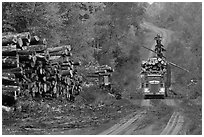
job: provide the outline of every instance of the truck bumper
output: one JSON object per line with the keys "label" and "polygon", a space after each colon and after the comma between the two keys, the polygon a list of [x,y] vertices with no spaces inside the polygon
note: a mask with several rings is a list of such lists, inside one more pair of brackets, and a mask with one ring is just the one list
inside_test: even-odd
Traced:
{"label": "truck bumper", "polygon": [[165,95],[165,93],[163,92],[159,92],[153,93],[151,92],[147,93],[149,92],[145,92],[144,95]]}

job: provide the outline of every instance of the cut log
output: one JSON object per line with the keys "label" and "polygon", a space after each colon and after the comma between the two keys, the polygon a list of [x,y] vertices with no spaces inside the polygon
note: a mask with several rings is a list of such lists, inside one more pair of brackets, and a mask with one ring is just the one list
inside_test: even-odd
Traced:
{"label": "cut log", "polygon": [[31,45],[33,46],[29,46],[28,45],[27,50],[36,51],[42,51],[43,49],[43,51],[47,49],[47,46],[45,45]]}
{"label": "cut log", "polygon": [[107,71],[105,70],[100,70],[102,71],[97,71],[92,74],[94,74],[107,73]]}
{"label": "cut log", "polygon": [[62,67],[59,69],[64,70],[71,70],[70,67],[66,66],[68,67]]}
{"label": "cut log", "polygon": [[17,39],[16,48],[18,49],[22,49],[23,45],[23,42],[21,38],[19,38]]}
{"label": "cut log", "polygon": [[16,34],[18,38],[21,38],[23,42],[23,46],[28,46],[31,40],[31,36],[29,32],[22,32],[24,33],[20,33]]}
{"label": "cut log", "polygon": [[62,70],[61,72],[61,76],[71,75],[70,74],[70,70]]}
{"label": "cut log", "polygon": [[8,85],[17,86],[20,85],[16,82],[18,81],[16,81],[12,79],[7,78],[9,77],[5,78],[7,77],[2,77],[2,85]]}
{"label": "cut log", "polygon": [[14,97],[16,93],[14,92],[17,92],[17,95],[19,91],[20,93],[20,86],[16,86],[6,85],[7,86],[3,85],[2,86],[2,94],[13,95]]}
{"label": "cut log", "polygon": [[110,76],[112,74],[108,73],[99,73],[99,76]]}
{"label": "cut log", "polygon": [[30,44],[31,38],[31,36],[29,32],[24,32],[16,34],[17,36],[18,37],[19,37],[23,40],[27,40]]}
{"label": "cut log", "polygon": [[69,67],[73,64],[67,63],[63,63],[62,62],[61,67]]}
{"label": "cut log", "polygon": [[30,46],[31,45],[37,45],[38,41],[40,40],[38,36],[31,36]]}
{"label": "cut log", "polygon": [[53,66],[58,66],[60,64],[57,62],[50,62],[50,65]]}
{"label": "cut log", "polygon": [[62,51],[53,52],[49,52],[50,56],[72,56],[72,53],[68,52],[69,53],[65,53],[65,51],[61,50]]}
{"label": "cut log", "polygon": [[7,46],[13,44],[17,44],[18,40],[19,37],[22,41],[23,42],[23,46],[28,46],[31,40],[31,36],[29,32],[24,32],[22,33],[14,34],[6,35],[2,37],[2,46]]}
{"label": "cut log", "polygon": [[40,61],[44,64],[42,65],[46,65],[49,61],[46,57],[38,54],[36,56],[36,62],[40,62]]}
{"label": "cut log", "polygon": [[9,57],[3,58],[2,56],[2,69],[10,69],[19,67],[19,63],[18,62],[17,57],[7,56]]}
{"label": "cut log", "polygon": [[23,69],[20,67],[16,68],[10,69],[2,69],[2,72],[5,73],[22,73]]}
{"label": "cut log", "polygon": [[10,73],[9,71],[9,73],[3,72],[2,75],[2,77],[4,77],[15,80],[15,78],[16,78],[14,73]]}
{"label": "cut log", "polygon": [[18,67],[18,65],[15,61],[15,63],[9,63],[11,62],[7,63],[2,63],[2,69],[10,69]]}
{"label": "cut log", "polygon": [[30,55],[20,55],[19,58],[19,62],[22,63],[28,61],[29,62],[33,61],[32,58],[32,56]]}
{"label": "cut log", "polygon": [[17,54],[20,55],[33,55],[37,54],[33,51],[25,50],[5,50],[7,51],[2,51],[2,56],[17,56]]}
{"label": "cut log", "polygon": [[7,35],[9,36],[3,36],[2,39],[2,46],[5,46],[12,45],[17,43],[17,36],[11,35]]}
{"label": "cut log", "polygon": [[56,63],[62,63],[63,62],[63,58],[62,57],[58,58],[52,58],[52,55],[50,58],[52,59],[49,59],[49,61],[51,64]]}
{"label": "cut log", "polygon": [[94,74],[88,74],[87,77],[98,78],[99,76],[100,75]]}
{"label": "cut log", "polygon": [[12,107],[2,105],[2,109],[3,111],[7,111],[8,112],[13,110]]}
{"label": "cut log", "polygon": [[46,39],[41,39],[37,36],[32,36],[31,38],[30,45],[47,45],[47,43]]}
{"label": "cut log", "polygon": [[16,33],[12,32],[2,32],[2,37],[4,37],[10,35],[14,35]]}
{"label": "cut log", "polygon": [[16,50],[21,50],[16,47],[18,45],[9,45],[7,46],[2,46],[2,51],[10,51],[13,50],[11,51]]}
{"label": "cut log", "polygon": [[7,51],[2,51],[2,56],[17,56],[17,51],[15,50],[5,50]]}
{"label": "cut log", "polygon": [[21,51],[17,51],[18,55],[35,55],[36,54],[35,51],[23,50],[19,50]]}
{"label": "cut log", "polygon": [[79,66],[81,65],[81,62],[79,61],[74,61],[76,62],[72,62],[72,65]]}
{"label": "cut log", "polygon": [[63,57],[59,56],[50,56],[50,61],[54,60],[52,61],[57,60]]}
{"label": "cut log", "polygon": [[69,52],[71,48],[70,49],[70,45],[64,45],[66,46],[55,47],[51,48],[47,48],[47,49],[49,52],[50,53],[58,52],[67,50]]}

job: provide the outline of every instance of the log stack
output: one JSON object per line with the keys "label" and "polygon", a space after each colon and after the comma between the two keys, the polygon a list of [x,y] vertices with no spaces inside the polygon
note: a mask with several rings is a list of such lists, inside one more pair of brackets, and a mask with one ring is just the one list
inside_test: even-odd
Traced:
{"label": "log stack", "polygon": [[111,90],[111,76],[114,71],[114,69],[107,65],[101,65],[103,66],[99,66],[95,67],[95,70],[87,75],[88,77],[97,78],[98,84],[98,86],[104,90],[106,89]]}
{"label": "log stack", "polygon": [[71,49],[71,45],[64,45],[52,48],[48,48],[47,44],[46,39],[41,39],[37,36],[31,36],[29,32],[23,32],[23,33],[3,35],[2,40],[2,66],[3,74],[2,72],[3,80],[2,78],[4,89],[3,93],[5,98],[4,101],[8,100],[3,104],[8,104],[10,98],[17,99],[17,96],[20,96],[26,92],[30,93],[31,97],[42,97],[49,96],[57,98],[61,96],[73,102],[75,97],[82,89],[81,87],[82,81],[81,77],[77,74],[77,66],[80,66],[80,62],[73,61],[72,56]]}

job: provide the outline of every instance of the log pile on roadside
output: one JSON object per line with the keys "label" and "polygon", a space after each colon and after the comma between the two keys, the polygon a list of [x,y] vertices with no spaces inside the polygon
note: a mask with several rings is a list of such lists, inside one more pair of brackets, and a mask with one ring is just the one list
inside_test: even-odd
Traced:
{"label": "log pile on roadside", "polygon": [[82,89],[82,77],[78,75],[77,70],[77,66],[79,66],[81,62],[74,62],[72,58],[71,47],[70,45],[64,45],[52,48],[48,48],[47,44],[46,39],[41,39],[37,36],[31,36],[29,32],[22,32],[24,33],[12,34],[3,34],[2,41],[2,83],[3,105],[10,106],[15,103],[18,97],[27,94],[31,95],[33,98],[40,97],[48,97],[57,98],[61,97],[70,101],[74,101],[75,97],[79,94]]}

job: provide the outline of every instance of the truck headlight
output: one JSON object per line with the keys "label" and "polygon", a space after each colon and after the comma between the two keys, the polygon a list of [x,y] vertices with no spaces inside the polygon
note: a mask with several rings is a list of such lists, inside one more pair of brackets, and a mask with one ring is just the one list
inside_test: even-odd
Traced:
{"label": "truck headlight", "polygon": [[165,88],[160,88],[160,92],[165,92]]}
{"label": "truck headlight", "polygon": [[150,92],[148,88],[144,88],[144,92]]}

